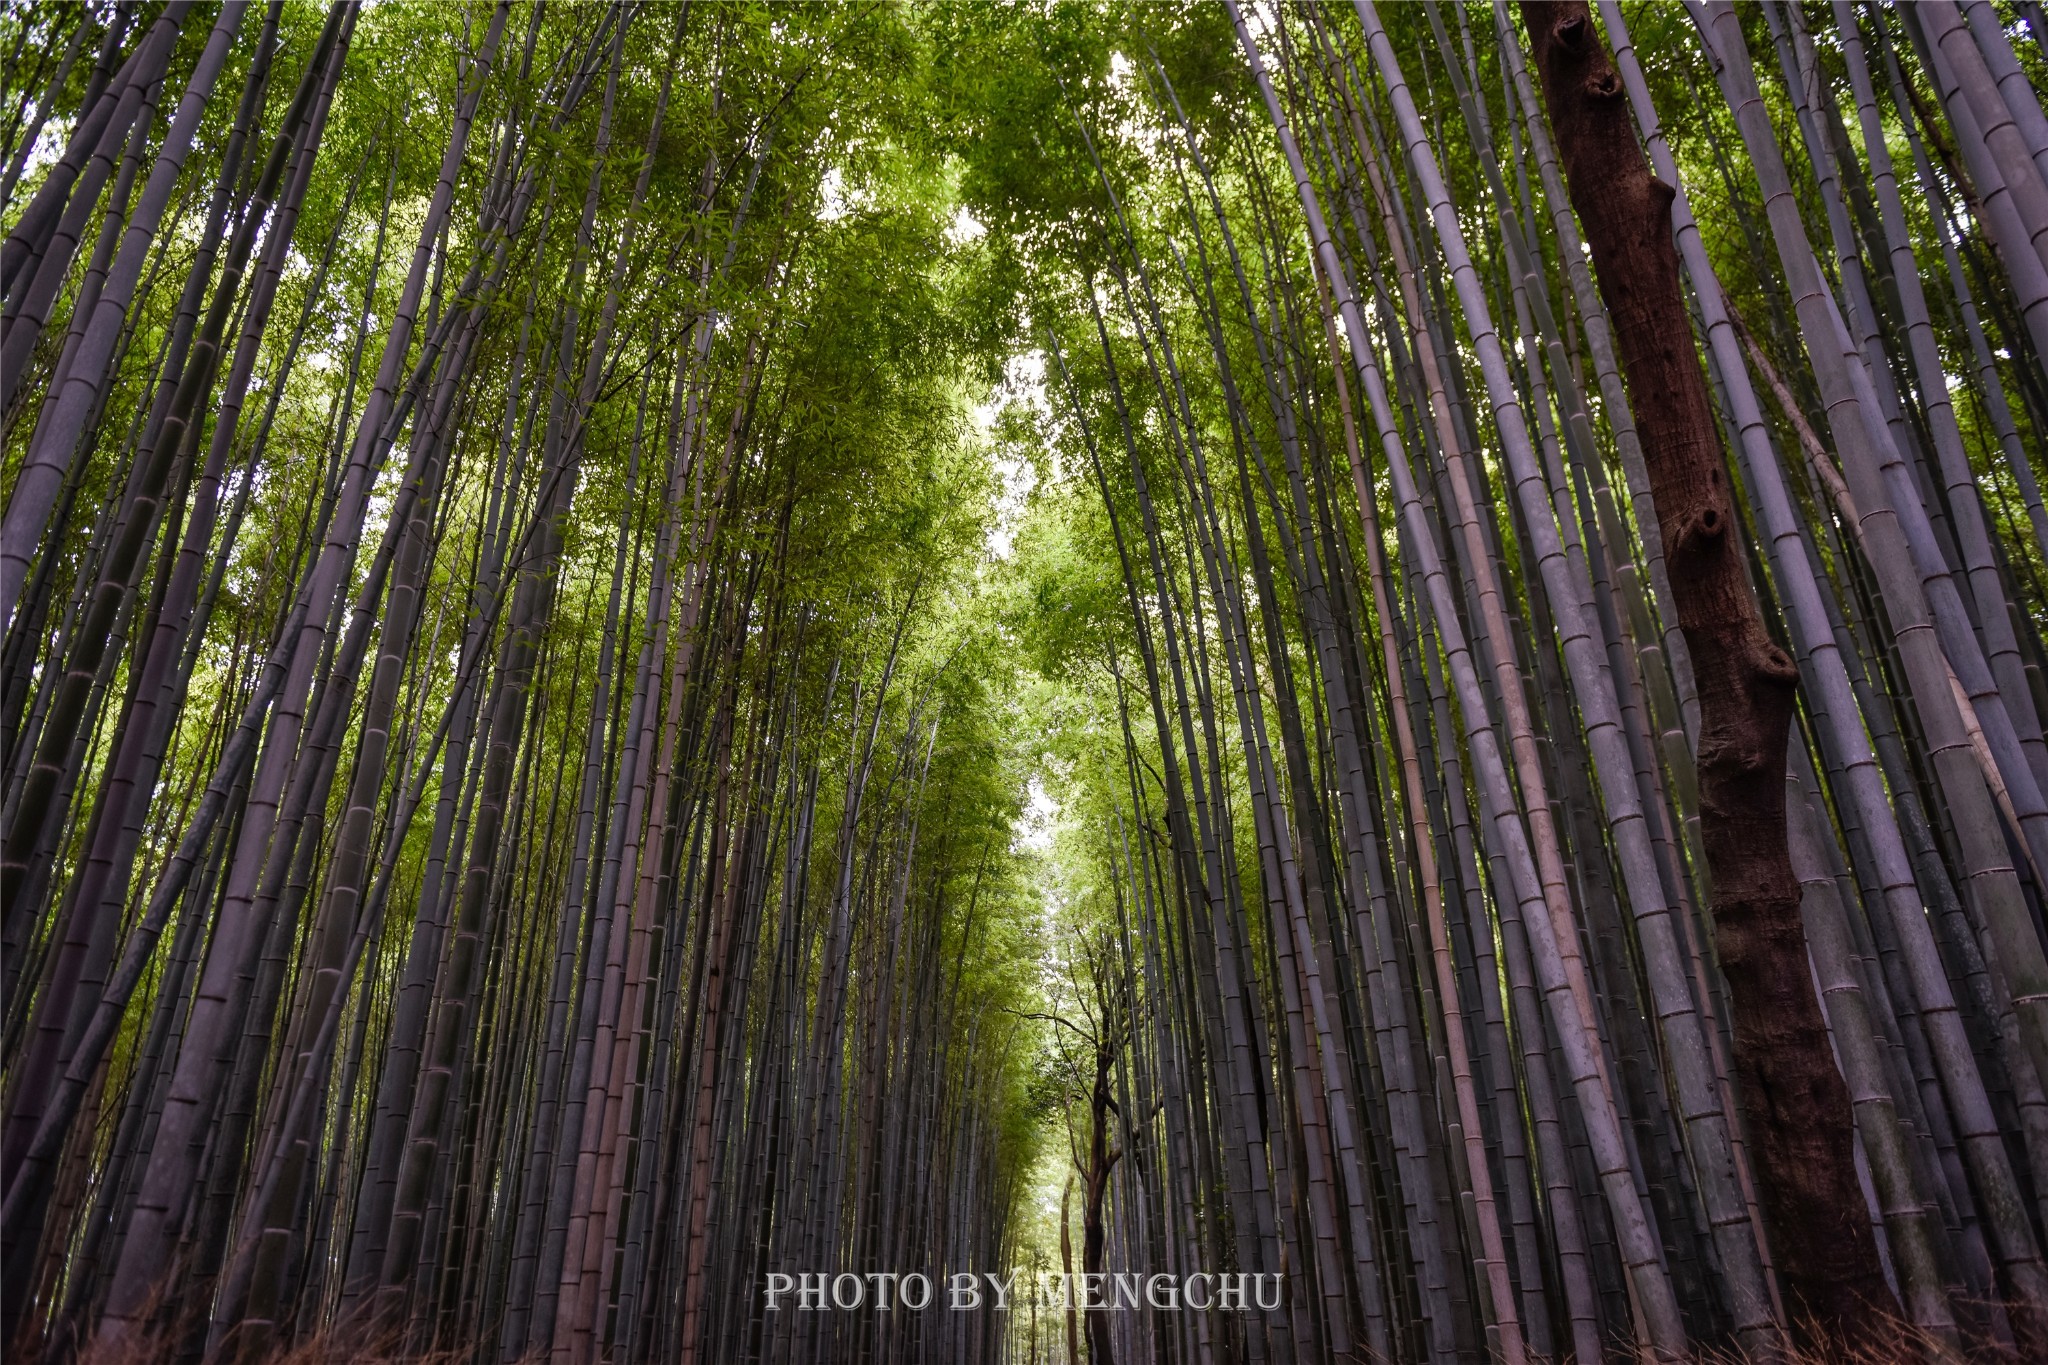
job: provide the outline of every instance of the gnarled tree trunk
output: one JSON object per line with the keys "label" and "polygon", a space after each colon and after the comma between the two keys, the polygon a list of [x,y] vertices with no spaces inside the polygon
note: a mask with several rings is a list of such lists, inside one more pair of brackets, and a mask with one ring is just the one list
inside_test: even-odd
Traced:
{"label": "gnarled tree trunk", "polygon": [[1849,1093],[1835,1066],[1809,969],[1800,918],[1800,888],[1788,852],[1783,773],[1798,672],[1767,632],[1746,578],[1732,496],[1681,289],[1670,215],[1672,189],[1654,177],[1633,133],[1622,88],[1582,2],[1524,2],[1523,11],[1573,203],[1585,227],[1644,450],[1679,621],[1693,660],[1702,719],[1697,749],[1702,837],[1714,892],[1712,909],[1721,966],[1728,983],[1742,1107],[1751,1129],[1763,1208],[1789,1310],[1805,1329],[1854,1340],[1876,1325],[1875,1309],[1897,1310],[1883,1276],[1854,1164]]}

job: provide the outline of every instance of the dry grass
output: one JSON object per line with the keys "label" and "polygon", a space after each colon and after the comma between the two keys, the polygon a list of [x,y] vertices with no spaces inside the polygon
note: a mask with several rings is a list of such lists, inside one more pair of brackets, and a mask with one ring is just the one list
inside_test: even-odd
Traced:
{"label": "dry grass", "polygon": [[[2024,1365],[2035,1358],[2014,1346],[1986,1339],[1981,1330],[1965,1331],[1966,1347],[1957,1347],[1902,1318],[1886,1315],[1853,1343],[1836,1334],[1807,1332],[1807,1341],[1784,1355],[1771,1358],[1770,1365]],[[1701,1348],[1692,1358],[1691,1365],[1761,1365],[1757,1358],[1731,1348]],[[1955,1307],[1970,1319],[1970,1329],[1981,1329],[1993,1316],[1989,1305],[1956,1303]]]}
{"label": "dry grass", "polygon": [[[2021,1365],[2033,1358],[2018,1349],[1979,1338],[1965,1350],[1956,1349],[1902,1319],[1891,1318],[1854,1345],[1818,1340],[1770,1361],[1769,1365]],[[469,1365],[477,1358],[473,1349],[457,1347],[423,1350],[404,1346],[401,1333],[366,1341],[360,1332],[344,1324],[327,1326],[314,1334],[256,1357],[244,1357],[233,1365]],[[45,1353],[42,1360],[58,1365],[156,1365],[176,1358],[182,1333],[178,1327],[164,1327],[116,1346],[97,1342],[75,1356],[65,1352]],[[1685,1365],[1764,1365],[1753,1357],[1728,1348],[1701,1348]],[[1958,1305],[1976,1325],[1993,1317],[1987,1305]],[[534,1352],[518,1365],[538,1365],[547,1352]],[[1616,1349],[1608,1359],[1618,1363],[1632,1359],[1625,1349]],[[226,1350],[217,1359],[235,1360]]]}
{"label": "dry grass", "polygon": [[[1752,1356],[1730,1347],[1701,1347],[1677,1365],[2034,1365],[2043,1359],[2013,1346],[1977,1339],[1964,1350],[1951,1345],[1902,1319],[1886,1316],[1875,1329],[1854,1345],[1837,1340],[1811,1340],[1787,1353],[1766,1358]],[[1614,1342],[1603,1365],[1633,1365],[1637,1357],[1621,1342]],[[1375,1365],[1408,1365],[1401,1361],[1355,1353],[1350,1359]],[[1991,1320],[1990,1307],[1980,1304],[1969,1314],[1973,1326]],[[1531,1365],[1549,1365],[1548,1357],[1528,1356]],[[1956,1307],[1967,1312],[1974,1306],[1957,1303]]]}
{"label": "dry grass", "polygon": [[[366,1340],[345,1325],[331,1325],[314,1334],[256,1357],[243,1356],[238,1362],[225,1346],[217,1359],[241,1365],[471,1365],[476,1358],[474,1350],[456,1347],[421,1350],[404,1346],[402,1334],[379,1340]],[[155,1365],[177,1358],[180,1333],[173,1329],[160,1329],[118,1344],[96,1342],[74,1357],[57,1356],[60,1365]],[[538,1365],[545,1352],[522,1358],[518,1365]]]}

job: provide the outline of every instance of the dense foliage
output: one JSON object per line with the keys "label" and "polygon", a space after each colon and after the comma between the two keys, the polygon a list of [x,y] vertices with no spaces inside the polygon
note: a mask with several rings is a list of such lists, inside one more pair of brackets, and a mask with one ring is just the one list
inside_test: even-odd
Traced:
{"label": "dense foliage", "polygon": [[[2048,428],[2048,24],[2035,2],[1644,4],[494,4],[55,0],[0,13],[0,489],[4,489],[0,1341],[24,1359],[420,1355],[577,1360],[1578,1360],[1813,1349],[2026,1359],[2048,1346],[2048,523],[2037,481]],[[1078,1313],[1028,1278],[1005,1313],[769,1311],[771,1275],[1282,1272],[1283,1310]],[[1626,170],[1672,282],[1647,302],[1607,216]],[[1685,432],[1649,358],[1705,396]]]}

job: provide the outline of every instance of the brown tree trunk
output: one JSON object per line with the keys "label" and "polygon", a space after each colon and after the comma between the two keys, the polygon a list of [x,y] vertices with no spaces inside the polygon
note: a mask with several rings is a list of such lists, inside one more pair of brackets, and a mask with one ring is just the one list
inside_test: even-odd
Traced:
{"label": "brown tree trunk", "polygon": [[1795,1330],[1847,1343],[1882,1331],[1881,1310],[1898,1311],[1884,1280],[1853,1160],[1851,1100],[1835,1064],[1810,976],[1800,919],[1799,888],[1789,857],[1782,782],[1798,672],[1767,634],[1745,575],[1732,496],[1681,289],[1670,209],[1674,190],[1654,177],[1635,136],[1620,82],[1582,0],[1521,5],[1573,204],[1584,226],[1641,438],[1681,628],[1692,656],[1701,711],[1698,751],[1702,839],[1711,878],[1716,941],[1731,1000],[1735,1062],[1767,1228]]}
{"label": "brown tree trunk", "polygon": [[[1106,1275],[1107,1230],[1103,1216],[1111,1173],[1122,1151],[1109,1140],[1109,1113],[1116,1108],[1111,1092],[1111,1076],[1118,1047],[1106,1037],[1096,1045],[1094,1082],[1091,1097],[1091,1132],[1083,1214],[1083,1275],[1103,1277],[1105,1302],[1114,1301]],[[1113,1349],[1107,1311],[1084,1313],[1090,1365],[1113,1365]]]}
{"label": "brown tree trunk", "polygon": [[1063,1188],[1061,1210],[1060,1236],[1065,1308],[1065,1324],[1067,1344],[1067,1359],[1072,1362],[1080,1361],[1079,1333],[1076,1304],[1078,1300],[1072,1260],[1070,1212],[1074,1178],[1070,1171]]}

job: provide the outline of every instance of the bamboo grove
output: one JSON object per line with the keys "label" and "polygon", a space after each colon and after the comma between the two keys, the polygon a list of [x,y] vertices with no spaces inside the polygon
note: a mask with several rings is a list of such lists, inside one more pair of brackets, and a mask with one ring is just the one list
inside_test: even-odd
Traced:
{"label": "bamboo grove", "polygon": [[[49,0],[0,12],[0,456],[5,786],[0,816],[0,1346],[10,1359],[1200,1362],[1866,1358],[2031,1359],[2048,1350],[2048,522],[2034,463],[2048,448],[2048,22],[2033,0],[834,5]],[[1012,1274],[1000,1311],[774,1310],[770,1277]],[[1239,1273],[1280,1285],[1278,1303],[1082,1312],[1047,1279]]]}
{"label": "bamboo grove", "polygon": [[[908,200],[828,223],[819,180],[836,147],[879,140],[902,114],[862,72],[885,63],[896,36],[851,14],[792,38],[714,9],[168,7],[19,14],[24,77],[37,43],[93,74],[82,118],[7,239],[15,565],[8,856],[7,1336],[27,1349],[252,1358],[336,1322],[338,1353],[459,1341],[504,1359],[832,1354],[820,1320],[767,1322],[727,1288],[730,1267],[874,1257],[994,1263],[1015,1134],[994,1102],[1019,1071],[1002,1026],[1007,806],[973,644],[937,634],[965,606],[957,546],[978,532],[945,495],[975,478],[962,437],[972,270],[922,266],[944,224]],[[42,316],[81,263],[69,312]],[[939,1195],[915,1206],[893,1196],[906,1181]]]}

